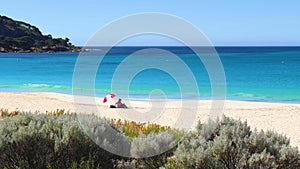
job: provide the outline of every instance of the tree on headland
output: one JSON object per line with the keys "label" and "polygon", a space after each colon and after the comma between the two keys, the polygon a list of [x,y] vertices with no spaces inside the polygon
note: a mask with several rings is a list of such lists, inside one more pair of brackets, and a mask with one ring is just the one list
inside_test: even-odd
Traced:
{"label": "tree on headland", "polygon": [[81,49],[72,45],[69,38],[53,38],[52,35],[43,35],[40,30],[36,27],[27,23],[20,21],[16,21],[12,19],[5,16],[0,16],[0,52],[46,52],[69,51],[80,51]]}

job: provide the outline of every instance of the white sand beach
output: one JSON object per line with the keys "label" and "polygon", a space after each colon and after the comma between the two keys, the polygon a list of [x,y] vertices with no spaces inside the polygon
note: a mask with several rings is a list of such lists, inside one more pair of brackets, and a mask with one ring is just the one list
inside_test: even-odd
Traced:
{"label": "white sand beach", "polygon": [[[187,100],[183,101],[177,100],[159,101],[149,102],[151,101],[131,100],[124,100],[122,101],[130,107],[127,109],[110,109],[108,104],[101,103],[103,98],[95,98],[83,96],[75,96],[55,93],[33,92],[0,92],[0,108],[7,109],[11,111],[15,110],[36,112],[43,113],[47,111],[53,111],[59,109],[64,109],[69,112],[86,113],[93,113],[112,119],[124,119],[145,122],[157,123],[161,125],[166,125],[173,126],[176,121],[185,121],[180,114],[185,113],[182,109],[182,107],[188,107],[187,109],[191,112],[196,111],[196,117],[191,121],[196,121],[201,120],[201,122],[207,121],[211,108],[211,101],[205,100]],[[294,146],[300,147],[300,104],[264,103],[266,102],[249,102],[225,100],[224,114],[235,119],[239,119],[243,121],[247,120],[248,124],[254,129],[272,130],[285,135],[291,139],[291,145]],[[200,107],[189,107],[189,106],[197,105]]]}

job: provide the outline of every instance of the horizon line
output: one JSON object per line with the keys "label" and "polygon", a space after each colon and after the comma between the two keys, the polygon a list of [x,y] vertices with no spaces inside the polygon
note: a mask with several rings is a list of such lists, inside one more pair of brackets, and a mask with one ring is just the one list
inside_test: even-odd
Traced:
{"label": "horizon line", "polygon": [[226,45],[210,46],[192,46],[176,45],[168,45],[170,46],[166,45],[125,45],[117,46],[119,45],[115,46],[82,46],[78,45],[78,47],[87,48],[91,48],[102,47],[106,48],[110,47],[108,48],[115,47],[300,47],[300,45],[256,45],[258,46],[254,45]]}

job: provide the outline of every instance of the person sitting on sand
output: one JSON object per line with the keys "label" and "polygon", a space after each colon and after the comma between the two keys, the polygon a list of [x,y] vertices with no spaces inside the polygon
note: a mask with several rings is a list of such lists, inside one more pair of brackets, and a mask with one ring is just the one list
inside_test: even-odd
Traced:
{"label": "person sitting on sand", "polygon": [[117,108],[127,108],[127,107],[124,103],[120,102],[123,101],[119,98],[117,102],[115,104]]}

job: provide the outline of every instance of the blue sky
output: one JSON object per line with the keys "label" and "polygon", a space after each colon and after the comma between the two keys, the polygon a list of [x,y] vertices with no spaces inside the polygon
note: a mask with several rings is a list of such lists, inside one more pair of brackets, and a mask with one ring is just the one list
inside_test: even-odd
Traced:
{"label": "blue sky", "polygon": [[[210,40],[214,46],[243,46],[247,45],[254,46],[285,46],[287,45],[300,46],[300,1],[296,0],[289,0],[285,1],[275,0],[253,0],[249,1],[231,0],[227,1],[223,0],[208,1],[194,0],[187,1],[177,0],[166,0],[136,1],[130,0],[126,1],[122,0],[93,0],[53,1],[47,0],[43,1],[39,0],[20,1],[16,0],[2,1],[0,7],[0,15],[5,15],[14,19],[25,21],[38,27],[45,34],[51,34],[55,37],[69,37],[74,45],[84,45],[87,40],[99,29],[114,20],[127,15],[143,12],[159,12],[166,13],[178,16],[197,26]],[[176,45],[176,42],[162,38],[139,38],[124,42],[124,45],[134,45],[138,44],[155,45]]]}

